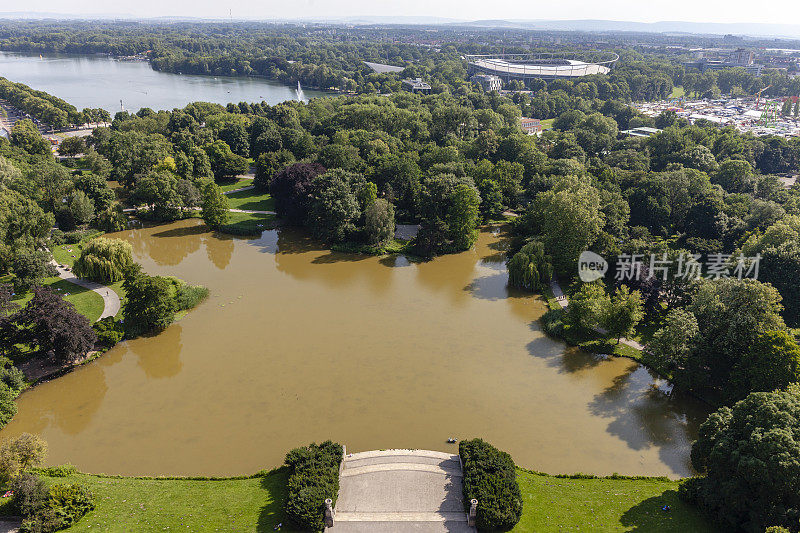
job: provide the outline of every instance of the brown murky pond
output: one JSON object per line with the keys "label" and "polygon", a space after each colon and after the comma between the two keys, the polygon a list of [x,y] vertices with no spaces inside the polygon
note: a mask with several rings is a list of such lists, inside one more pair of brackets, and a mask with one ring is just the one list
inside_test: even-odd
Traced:
{"label": "brown murky pond", "polygon": [[688,407],[668,400],[647,372],[628,359],[603,360],[544,337],[536,320],[546,311],[543,301],[507,290],[502,239],[494,228],[483,231],[473,251],[415,264],[402,257],[378,258],[328,252],[296,230],[280,229],[253,239],[214,236],[195,220],[116,234],[133,243],[136,258],[149,273],[173,275],[210,288],[210,298],[160,335],[124,342],[96,361],[20,396],[18,414],[0,437],[27,431],[40,433],[50,444],[49,463],[71,462],[83,470],[119,474],[242,474],[279,465],[288,448],[329,438],[345,443],[350,451],[399,447],[456,450],[445,439],[481,436],[511,453],[519,465],[546,472],[681,476],[689,473],[688,454],[697,419]]}

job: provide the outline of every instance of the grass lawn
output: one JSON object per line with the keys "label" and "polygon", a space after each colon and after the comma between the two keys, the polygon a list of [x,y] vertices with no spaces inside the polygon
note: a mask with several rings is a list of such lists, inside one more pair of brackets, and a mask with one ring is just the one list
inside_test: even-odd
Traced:
{"label": "grass lawn", "polygon": [[[678,482],[658,478],[640,479],[621,479],[605,478],[583,479],[560,478],[518,470],[517,477],[524,500],[523,515],[513,532],[584,531],[619,531],[697,533],[719,531],[704,519],[696,509],[682,502],[677,495]],[[664,505],[670,505],[670,511],[661,510]]]}
{"label": "grass lawn", "polygon": [[237,235],[259,235],[264,230],[273,228],[274,224],[277,219],[275,215],[231,212],[229,222],[220,228],[219,232]]}
{"label": "grass lawn", "polygon": [[229,203],[229,207],[234,209],[265,211],[274,211],[275,205],[273,198],[267,193],[253,189],[236,192],[226,195]]}
{"label": "grass lawn", "polygon": [[[75,261],[80,255],[82,244],[66,244],[53,247],[51,251],[55,260],[60,264],[69,266],[72,269]],[[87,316],[93,323],[102,312],[103,306],[101,297],[93,292],[68,282],[62,281],[69,290],[63,289],[75,295],[78,290],[90,293],[100,299],[98,314],[93,318],[88,314],[84,312],[76,305],[78,311]],[[124,300],[125,296],[125,292],[122,286],[122,280],[108,285],[113,290]],[[70,296],[65,298],[69,301],[72,301]]]}
{"label": "grass lawn", "polygon": [[681,86],[675,86],[669,96],[669,98],[679,98],[685,96],[685,91],[683,87]]}
{"label": "grass lawn", "polygon": [[[62,295],[65,300],[73,304],[78,312],[88,318],[90,322],[94,323],[100,316],[104,308],[103,298],[95,292],[71,283],[56,277],[52,277],[43,281],[42,285],[48,287]],[[33,295],[32,291],[12,300],[21,307],[26,305]]]}
{"label": "grass lawn", "polygon": [[218,184],[223,192],[227,192],[228,191],[253,185],[253,179],[237,178],[232,180],[226,180]]}
{"label": "grass lawn", "polygon": [[544,130],[551,129],[552,129],[552,126],[555,119],[554,118],[552,119],[545,119],[540,121],[541,126]]}
{"label": "grass lawn", "polygon": [[283,523],[282,531],[291,531],[283,514],[286,492],[287,472],[280,470],[261,477],[246,479],[209,480],[119,478],[82,474],[76,474],[65,477],[42,477],[49,483],[81,483],[93,493],[96,508],[81,519],[69,532],[117,531],[121,532],[176,531],[271,531],[279,523]]}

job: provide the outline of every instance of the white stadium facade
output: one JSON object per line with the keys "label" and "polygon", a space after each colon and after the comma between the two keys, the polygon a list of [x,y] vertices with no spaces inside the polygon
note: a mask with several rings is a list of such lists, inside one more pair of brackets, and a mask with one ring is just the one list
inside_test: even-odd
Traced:
{"label": "white stadium facade", "polygon": [[572,79],[590,75],[607,74],[619,58],[617,54],[606,52],[596,52],[577,55],[534,54],[472,55],[466,56],[469,66],[469,75],[481,73],[498,76],[505,81],[518,80],[524,81],[535,78],[548,79]]}

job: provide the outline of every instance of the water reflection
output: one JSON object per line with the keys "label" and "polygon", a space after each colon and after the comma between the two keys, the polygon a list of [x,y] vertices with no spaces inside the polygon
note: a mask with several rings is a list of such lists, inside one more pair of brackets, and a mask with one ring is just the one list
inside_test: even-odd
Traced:
{"label": "water reflection", "polygon": [[480,436],[509,451],[522,466],[549,472],[681,476],[690,473],[687,457],[697,418],[688,407],[653,390],[654,379],[628,359],[607,359],[569,348],[543,335],[538,320],[547,308],[540,298],[507,288],[504,263],[494,256],[505,250],[492,231],[482,231],[474,249],[425,262],[331,253],[301,231],[287,228],[263,232],[258,239],[220,238],[195,219],[111,235],[132,241],[137,259],[149,273],[175,276],[209,287],[211,298],[158,336],[130,341],[76,372],[21,395],[18,416],[3,433],[37,430],[50,442],[52,462],[71,461],[83,470],[127,474],[243,474],[279,464],[288,448],[329,438],[344,442],[351,451],[397,447],[451,450],[445,439]]}
{"label": "water reflection", "polygon": [[159,334],[138,339],[134,342],[128,343],[130,351],[137,356],[137,362],[148,378],[165,378],[177,375],[182,370],[181,354],[183,346],[181,342],[182,327],[180,323],[175,323]]}
{"label": "water reflection", "polygon": [[207,255],[210,260],[218,269],[223,270],[229,265],[235,248],[233,236],[217,233],[205,235],[203,242],[206,248]]}

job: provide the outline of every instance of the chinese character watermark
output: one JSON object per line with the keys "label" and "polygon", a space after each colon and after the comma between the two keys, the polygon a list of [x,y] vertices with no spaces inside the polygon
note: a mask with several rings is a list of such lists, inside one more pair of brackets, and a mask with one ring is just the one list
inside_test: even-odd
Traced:
{"label": "chinese character watermark", "polygon": [[[752,257],[739,256],[735,258],[732,254],[714,253],[707,254],[704,261],[702,254],[681,253],[671,257],[665,252],[650,255],[643,254],[620,254],[617,258],[615,266],[615,279],[619,281],[634,280],[642,280],[656,278],[666,282],[669,278],[691,281],[697,279],[719,279],[728,277],[758,279],[761,255],[757,254]],[[608,261],[594,252],[584,251],[579,258],[579,278],[586,283],[601,279],[609,269]]]}

